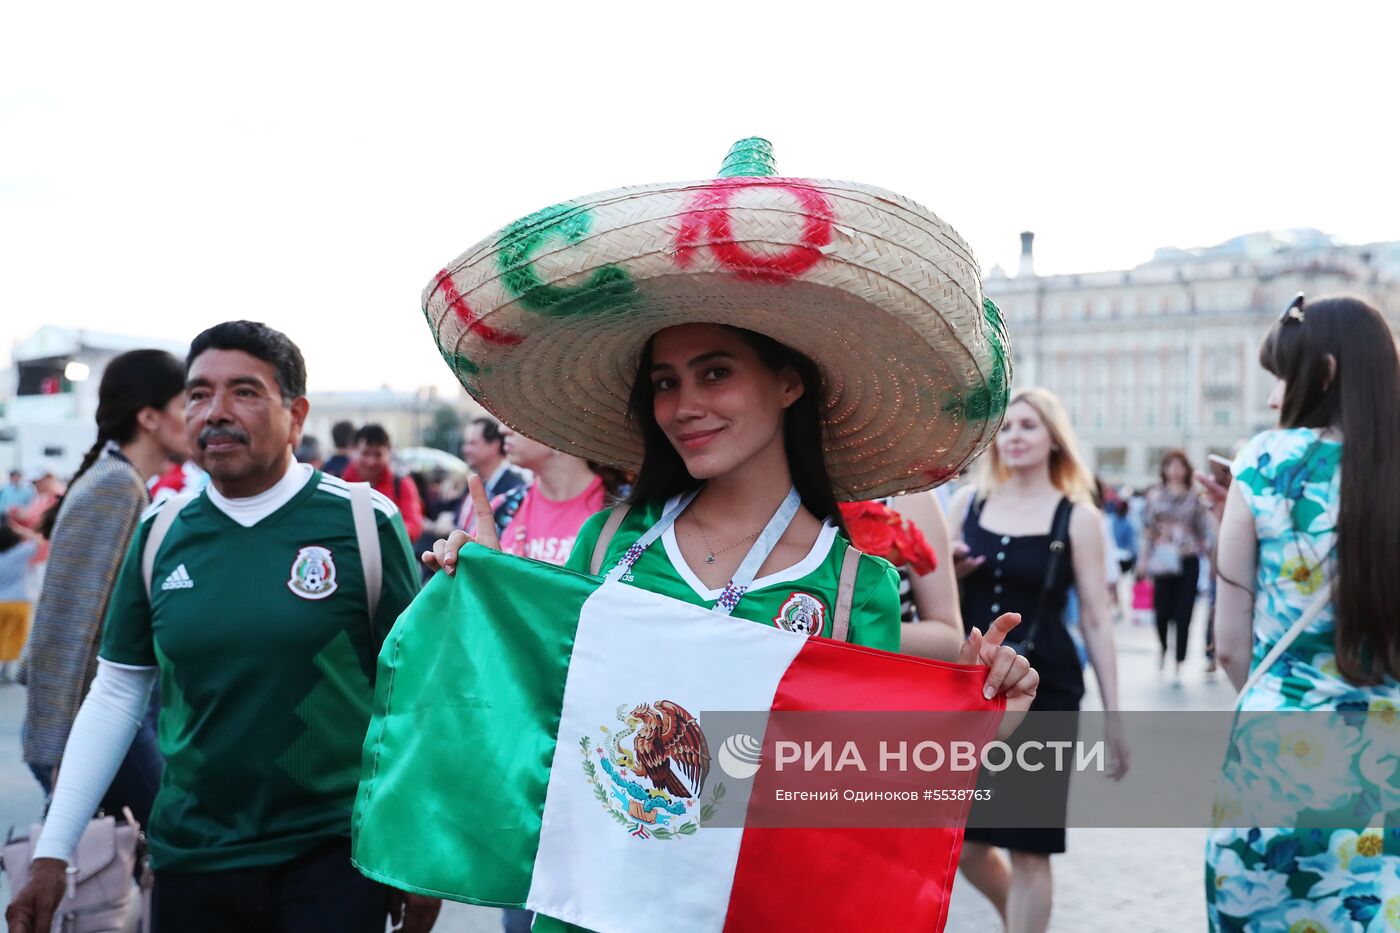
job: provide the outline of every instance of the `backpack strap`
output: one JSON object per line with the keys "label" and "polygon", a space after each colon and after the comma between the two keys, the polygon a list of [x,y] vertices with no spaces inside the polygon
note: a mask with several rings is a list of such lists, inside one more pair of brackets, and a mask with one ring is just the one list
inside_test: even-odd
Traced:
{"label": "backpack strap", "polygon": [[1278,640],[1254,669],[1241,689],[1237,701],[1237,710],[1247,694],[1270,669],[1277,660],[1332,601],[1332,581],[1327,581],[1319,589],[1301,615]]}
{"label": "backpack strap", "polygon": [[148,602],[151,600],[153,568],[160,547],[175,519],[187,504],[199,495],[198,491],[186,491],[171,497],[154,515],[142,552],[141,571]]}
{"label": "backpack strap", "polygon": [[980,521],[980,513],[984,504],[976,489],[974,489],[965,506],[962,518],[962,533],[965,534],[965,528],[968,518],[972,518]]}
{"label": "backpack strap", "polygon": [[1070,525],[1074,503],[1066,496],[1060,500],[1052,521],[1051,536],[1043,583],[1038,598],[1034,616],[1022,642],[1022,651],[1028,654],[1035,650],[1035,639],[1043,619],[1050,595],[1055,588],[1059,573],[1069,541]]}
{"label": "backpack strap", "polygon": [[595,576],[600,573],[608,546],[630,510],[630,505],[622,501],[612,508],[595,544],[590,561],[590,573]]}
{"label": "backpack strap", "polygon": [[839,641],[849,641],[849,625],[860,558],[860,552],[848,544],[844,555],[840,575],[835,609],[833,614],[832,639]]}
{"label": "backpack strap", "polygon": [[372,629],[378,605],[382,586],[382,564],[380,543],[371,495],[371,488],[367,482],[348,483],[352,516],[367,594],[367,603],[370,622]]}

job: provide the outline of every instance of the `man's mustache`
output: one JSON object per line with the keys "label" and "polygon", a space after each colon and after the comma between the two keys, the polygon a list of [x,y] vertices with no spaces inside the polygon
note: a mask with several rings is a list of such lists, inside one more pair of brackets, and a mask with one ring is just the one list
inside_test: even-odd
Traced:
{"label": "man's mustache", "polygon": [[226,440],[246,444],[250,441],[248,435],[240,429],[230,427],[210,426],[202,430],[198,437],[198,445],[202,451],[210,442],[218,440]]}

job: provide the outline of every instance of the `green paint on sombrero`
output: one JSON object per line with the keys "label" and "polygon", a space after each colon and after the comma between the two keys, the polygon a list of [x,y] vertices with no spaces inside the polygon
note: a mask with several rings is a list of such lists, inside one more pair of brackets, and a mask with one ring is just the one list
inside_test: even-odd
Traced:
{"label": "green paint on sombrero", "polygon": [[478,376],[482,370],[481,366],[462,354],[447,354],[445,358],[460,378],[465,378]]}
{"label": "green paint on sombrero", "polygon": [[740,140],[732,145],[722,164],[718,177],[722,178],[745,177],[770,177],[778,175],[772,145],[768,140],[757,137],[751,137]]}
{"label": "green paint on sombrero", "polygon": [[559,237],[570,243],[578,243],[588,232],[592,219],[591,210],[568,204],[557,204],[526,216],[507,227],[499,240],[497,259],[504,287],[530,310],[553,315],[586,314],[617,309],[628,305],[636,292],[632,279],[624,269],[610,265],[595,270],[586,284],[570,287],[545,285],[534,268],[532,256],[543,243],[553,237]]}
{"label": "green paint on sombrero", "polygon": [[430,328],[436,346],[440,355],[449,366],[462,384],[466,387],[469,379],[473,380],[481,371],[481,367],[463,354],[449,350],[443,346],[440,333],[436,327],[432,326],[432,318],[428,316]]}
{"label": "green paint on sombrero", "polygon": [[984,297],[984,320],[987,326],[988,348],[992,358],[992,370],[983,384],[962,397],[953,397],[947,400],[943,406],[944,413],[961,414],[967,421],[984,421],[998,418],[1005,412],[1009,399],[1010,391],[1006,351],[1008,337],[1003,318],[999,309],[990,299]]}

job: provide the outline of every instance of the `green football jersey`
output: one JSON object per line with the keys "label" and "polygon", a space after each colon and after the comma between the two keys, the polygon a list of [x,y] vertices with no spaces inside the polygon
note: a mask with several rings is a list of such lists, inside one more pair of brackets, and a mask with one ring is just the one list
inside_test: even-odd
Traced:
{"label": "green football jersey", "polygon": [[317,471],[291,500],[248,528],[232,520],[203,494],[188,502],[171,525],[155,559],[149,601],[141,571],[142,552],[156,509],[146,515],[125,557],[107,613],[100,657],[117,664],[160,667],[159,745],[167,763],[148,829],[153,864],[157,869],[198,872],[279,864],[349,834],[363,740],[370,717],[377,650],[398,616],[417,592],[420,576],[398,511],[386,497],[373,493],[383,570],[379,606],[372,621],[346,483]]}
{"label": "green football jersey", "polygon": [[[735,616],[792,630],[831,636],[834,607],[847,540],[829,523],[823,528],[808,555],[791,568],[757,578],[735,607]],[[889,651],[899,651],[900,611],[898,575],[894,567],[882,559],[861,554],[850,618],[849,642]],[[643,553],[624,580],[654,592],[696,605],[712,607],[722,591],[704,586],[683,559],[672,526]],[[608,545],[600,573],[606,573],[647,529],[659,520],[668,502],[633,506]],[[609,512],[595,513],[581,529],[565,567],[587,574],[593,551]]]}

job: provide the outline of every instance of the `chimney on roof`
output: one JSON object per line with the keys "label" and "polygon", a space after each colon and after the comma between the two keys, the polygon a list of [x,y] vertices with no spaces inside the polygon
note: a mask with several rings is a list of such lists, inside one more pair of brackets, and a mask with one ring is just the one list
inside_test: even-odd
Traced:
{"label": "chimney on roof", "polygon": [[1021,252],[1017,278],[1030,278],[1035,276],[1033,253],[1033,245],[1034,233],[1030,231],[1025,231],[1020,234],[1021,244]]}

